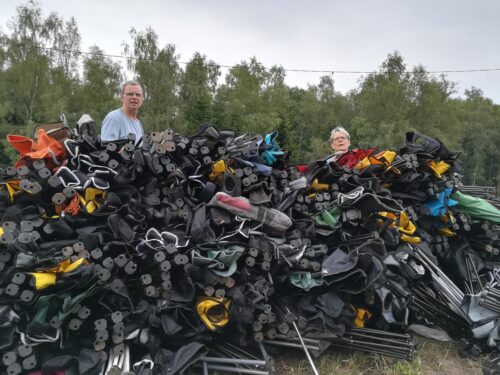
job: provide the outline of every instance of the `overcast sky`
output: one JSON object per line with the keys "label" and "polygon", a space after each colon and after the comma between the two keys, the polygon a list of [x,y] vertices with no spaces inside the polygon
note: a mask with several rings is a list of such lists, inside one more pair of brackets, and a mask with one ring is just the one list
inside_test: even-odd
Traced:
{"label": "overcast sky", "polygon": [[[429,70],[500,69],[500,1],[496,0],[441,0],[398,1],[312,0],[308,1],[288,0],[253,0],[249,1],[225,0],[83,0],[41,0],[44,15],[55,12],[64,17],[75,16],[82,38],[82,50],[87,51],[91,45],[97,45],[109,54],[121,55],[121,43],[130,41],[128,33],[131,27],[142,30],[149,26],[157,32],[162,46],[168,43],[174,44],[183,61],[188,61],[196,50],[219,64],[234,65],[253,56],[266,66],[280,65],[287,69],[375,71],[392,51],[400,51],[409,69],[421,63]],[[458,83],[459,95],[472,86],[479,88],[496,103],[500,103],[500,70],[488,72],[448,73],[448,79]],[[287,72],[287,85],[306,87],[308,83],[317,84],[322,73]],[[356,88],[360,74],[333,74],[335,88],[343,93]],[[0,4],[0,24],[3,31],[8,31],[6,25],[15,13],[16,6],[25,2],[2,0]]]}

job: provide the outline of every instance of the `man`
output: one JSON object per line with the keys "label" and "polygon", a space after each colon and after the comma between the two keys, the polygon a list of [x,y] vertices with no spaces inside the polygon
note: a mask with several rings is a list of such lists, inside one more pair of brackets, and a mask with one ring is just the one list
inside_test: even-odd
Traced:
{"label": "man", "polygon": [[330,142],[332,150],[334,151],[334,155],[327,160],[329,162],[333,161],[337,161],[341,156],[349,150],[350,144],[350,136],[346,129],[342,127],[337,127],[332,130],[330,138]]}
{"label": "man", "polygon": [[139,143],[144,133],[142,125],[139,119],[137,118],[138,112],[142,105],[144,100],[142,87],[137,81],[127,81],[122,86],[120,98],[122,104],[121,108],[112,111],[107,114],[103,121],[101,131],[101,141],[111,141],[123,139],[126,139],[129,133],[136,135],[136,145]]}

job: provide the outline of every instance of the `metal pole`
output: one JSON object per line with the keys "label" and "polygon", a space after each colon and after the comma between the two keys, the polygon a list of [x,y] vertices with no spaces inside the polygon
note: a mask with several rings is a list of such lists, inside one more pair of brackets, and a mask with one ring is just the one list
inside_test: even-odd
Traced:
{"label": "metal pole", "polygon": [[204,362],[216,363],[229,364],[237,364],[255,366],[264,366],[267,362],[263,360],[239,359],[235,358],[229,358],[209,357],[201,357],[200,360]]}
{"label": "metal pole", "polygon": [[295,330],[297,334],[305,353],[308,360],[311,366],[314,375],[319,375],[319,374],[307,348],[299,331],[295,321],[292,322],[292,323]]}
{"label": "metal pole", "polygon": [[241,374],[256,375],[270,375],[268,371],[258,370],[240,368],[228,366],[218,365],[207,364],[207,369],[210,370],[223,371],[237,373]]}
{"label": "metal pole", "polygon": [[[301,344],[299,343],[294,343],[285,341],[271,340],[263,340],[262,343],[265,344],[279,346],[294,348],[303,348]],[[311,350],[315,350],[319,351],[320,347],[319,346],[307,345],[307,348]]]}

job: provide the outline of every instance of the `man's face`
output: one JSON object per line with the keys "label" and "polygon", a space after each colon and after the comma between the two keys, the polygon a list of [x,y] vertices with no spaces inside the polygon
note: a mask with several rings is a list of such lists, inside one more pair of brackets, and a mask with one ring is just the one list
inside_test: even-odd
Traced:
{"label": "man's face", "polygon": [[124,89],[124,91],[121,97],[122,106],[131,111],[136,112],[139,110],[142,105],[144,100],[143,95],[142,88],[137,85],[127,85]]}
{"label": "man's face", "polygon": [[350,146],[350,139],[344,133],[340,132],[335,132],[331,141],[331,148],[332,148],[334,152],[347,152]]}

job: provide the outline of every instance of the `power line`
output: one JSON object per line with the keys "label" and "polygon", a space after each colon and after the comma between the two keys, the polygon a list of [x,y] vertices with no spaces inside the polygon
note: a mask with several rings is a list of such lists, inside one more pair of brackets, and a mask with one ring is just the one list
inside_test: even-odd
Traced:
{"label": "power line", "polygon": [[[377,73],[377,71],[367,71],[345,70],[337,70],[333,69],[329,70],[305,69],[299,69],[283,68],[283,71],[287,72],[310,73],[341,74],[370,74]],[[472,68],[470,69],[461,69],[439,70],[432,70],[426,71],[426,73],[433,74],[460,73],[491,72],[500,71],[500,68]],[[78,55],[94,55],[96,53],[77,50],[72,50],[50,47],[36,46],[33,47],[40,49],[66,53],[70,53]],[[130,56],[126,56],[113,54],[99,53],[98,55],[103,57],[125,59],[129,59],[141,61],[147,61],[151,62],[156,61],[162,61],[158,60],[148,59]],[[227,65],[208,62],[207,65],[230,69],[238,66],[238,64],[234,65]],[[13,45],[21,47],[25,46],[24,44],[5,41],[0,41],[0,44],[5,45]],[[186,65],[190,62],[176,61],[177,64]]]}

